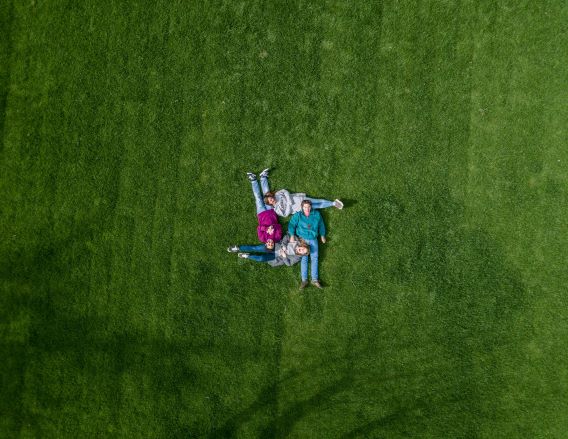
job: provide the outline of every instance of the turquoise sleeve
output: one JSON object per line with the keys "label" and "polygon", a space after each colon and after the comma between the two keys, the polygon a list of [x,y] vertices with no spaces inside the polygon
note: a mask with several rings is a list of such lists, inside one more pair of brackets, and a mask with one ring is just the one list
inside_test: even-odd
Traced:
{"label": "turquoise sleeve", "polygon": [[318,227],[319,235],[325,237],[326,235],[326,230],[325,225],[323,219],[324,218],[320,215]]}
{"label": "turquoise sleeve", "polygon": [[298,222],[298,218],[297,213],[293,215],[288,225],[288,233],[292,236],[296,235],[295,234]]}

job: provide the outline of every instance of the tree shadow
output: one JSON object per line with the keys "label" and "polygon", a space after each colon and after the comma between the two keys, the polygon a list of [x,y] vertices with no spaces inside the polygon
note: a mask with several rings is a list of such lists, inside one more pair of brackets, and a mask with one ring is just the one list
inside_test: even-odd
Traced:
{"label": "tree shadow", "polygon": [[341,439],[354,439],[356,438],[367,437],[377,430],[391,428],[399,424],[404,425],[411,416],[418,410],[428,408],[429,400],[421,398],[414,401],[406,407],[402,407],[385,416],[366,423],[345,433],[340,436]]}
{"label": "tree shadow", "polygon": [[[63,238],[38,240],[37,245],[14,251],[0,268],[3,280],[13,283],[14,288],[3,296],[1,314],[8,321],[24,314],[29,322],[25,337],[22,341],[6,342],[1,345],[5,363],[1,375],[11,384],[4,389],[5,413],[10,419],[12,431],[19,431],[24,425],[41,436],[42,430],[41,418],[27,410],[23,398],[33,399],[34,403],[55,412],[67,410],[68,401],[54,396],[52,379],[54,375],[64,377],[61,389],[68,389],[71,382],[79,376],[87,382],[97,382],[97,395],[110,409],[110,424],[121,425],[120,408],[124,403],[124,378],[129,375],[140,377],[155,395],[162,395],[167,400],[181,400],[183,388],[192,388],[201,376],[195,365],[195,359],[202,355],[216,354],[241,364],[255,360],[279,365],[279,352],[261,349],[257,344],[236,343],[233,339],[198,340],[182,337],[178,340],[156,338],[143,331],[134,329],[126,322],[117,322],[115,318],[89,312],[88,308],[79,314],[65,304],[76,295],[78,290],[89,286],[76,283],[67,262],[69,249],[73,246],[85,246],[96,237],[96,230],[88,226],[78,226]],[[89,266],[89,251],[73,253],[73,265]],[[171,432],[181,432],[186,428],[171,421],[166,429]],[[36,381],[32,395],[23,391]],[[201,263],[196,265],[199,273],[208,268]],[[65,368],[56,372],[51,369],[56,363]]]}
{"label": "tree shadow", "polygon": [[241,425],[242,425],[254,418],[254,416],[263,411],[268,407],[275,407],[277,403],[279,388],[288,382],[306,373],[317,371],[321,366],[318,365],[301,371],[295,370],[283,378],[263,387],[258,393],[258,397],[246,408],[229,418],[221,427],[214,429],[209,433],[208,437],[212,438],[229,437],[235,436]]}
{"label": "tree shadow", "polygon": [[[504,249],[486,230],[463,227],[463,207],[446,195],[431,203],[421,217],[392,194],[371,200],[378,208],[357,209],[356,220],[366,227],[370,244],[362,243],[360,251],[367,257],[374,257],[376,252],[395,249],[377,273],[364,279],[369,285],[381,280],[410,289],[425,285],[431,295],[432,324],[428,329],[455,367],[448,379],[452,384],[452,392],[435,401],[441,404],[441,412],[431,414],[450,422],[459,419],[465,410],[469,416],[461,420],[463,436],[475,436],[477,425],[499,408],[500,370],[495,357],[501,347],[522,343],[530,334],[530,326],[521,336],[517,326],[517,316],[527,308],[527,289],[518,270],[508,262]],[[153,391],[180,399],[180,387],[194,385],[199,376],[191,361],[192,356],[218,351],[240,363],[253,358],[263,358],[258,346],[216,343],[212,340],[202,342],[170,341],[153,338],[143,333],[107,331],[109,320],[92,314],[78,316],[54,306],[53,297],[74,294],[74,285],[65,283],[61,290],[49,285],[50,277],[64,276],[67,268],[62,263],[62,252],[72,244],[93,236],[95,230],[84,226],[63,239],[42,241],[37,247],[14,253],[0,271],[5,279],[39,288],[34,295],[10,295],[5,301],[8,309],[22,309],[30,314],[32,323],[26,347],[16,344],[8,347],[9,356],[17,359],[10,368],[10,377],[19,377],[4,397],[14,406],[21,423],[28,422],[34,426],[34,417],[21,409],[22,385],[30,355],[61,353],[75,366],[95,378],[100,371],[88,361],[91,356],[103,355],[114,382],[109,387],[108,399],[118,408],[121,403],[121,378],[125,372],[143,373]],[[355,384],[363,372],[354,367],[366,354],[364,346],[354,350],[355,339],[348,339],[343,357],[335,358],[325,352],[318,365],[295,371],[280,380],[281,342],[277,344],[276,352],[265,353],[274,366],[273,381],[258,391],[256,399],[247,407],[210,432],[209,437],[235,436],[244,424],[268,408],[273,414],[272,420],[261,427],[262,436],[279,437],[291,434],[298,422],[329,405],[337,404],[336,397],[347,390],[360,391]],[[399,408],[345,433],[344,437],[366,436],[385,429],[403,428],[416,410],[431,406],[433,399],[424,391],[397,403]],[[279,396],[283,388],[294,387],[305,375],[314,375],[327,382],[310,396],[288,403],[279,411]],[[321,293],[307,307],[306,320],[320,317]],[[53,400],[43,389],[38,389],[38,397],[57,407],[64,402]],[[329,362],[343,371],[338,375],[326,375]],[[283,332],[283,308],[276,324],[276,332]],[[401,379],[401,375],[376,377],[384,381]],[[155,365],[151,373],[139,368],[144,363]],[[484,369],[477,368],[480,359],[488,360]],[[179,425],[178,434],[189,431]],[[376,354],[389,356],[384,349]],[[457,399],[462,406],[453,408]],[[492,402],[487,399],[489,392],[493,397]],[[374,330],[366,337],[375,337]],[[371,325],[374,321],[361,323]]]}
{"label": "tree shadow", "polygon": [[[306,380],[327,377],[331,363],[334,369],[338,368],[344,372],[330,383],[324,386],[309,397],[290,404],[280,412],[275,414],[272,418],[258,433],[258,437],[286,437],[291,434],[298,423],[307,417],[327,407],[342,404],[340,395],[358,388],[369,378],[368,371],[360,371],[356,367],[366,352],[362,349],[346,350],[343,356],[330,358],[326,361],[300,370],[296,369],[280,380],[264,387],[258,393],[258,397],[246,408],[228,419],[222,426],[211,431],[207,437],[213,438],[228,437],[236,437],[242,426],[253,419],[268,408],[272,408],[278,404],[278,396],[283,388],[287,386],[293,387]],[[345,434],[344,437],[356,437],[362,434],[366,434],[378,428],[405,421],[410,414],[418,409],[427,406],[429,402],[426,398],[421,398],[387,416],[368,423]],[[390,382],[396,382],[414,377],[411,373],[399,372],[371,378],[380,380],[383,385]],[[431,371],[425,373],[424,378],[435,373]]]}
{"label": "tree shadow", "polygon": [[[278,395],[282,387],[293,384],[294,380],[301,379],[319,374],[325,374],[325,369],[329,366],[325,363],[318,363],[302,369],[295,369],[282,378],[262,388],[258,393],[258,397],[246,408],[228,419],[222,426],[211,431],[209,435],[210,438],[229,437],[235,437],[242,425],[253,419],[256,415],[270,407],[276,407],[278,403]],[[352,369],[345,367],[346,372],[342,377],[307,399],[291,405],[281,414],[275,414],[270,423],[263,428],[258,437],[285,437],[291,432],[295,424],[305,416],[322,404],[328,401],[335,395],[347,389],[353,381]],[[347,352],[344,357],[335,359],[336,363],[340,365],[346,364],[353,365],[353,352]]]}
{"label": "tree shadow", "polygon": [[[0,315],[3,321],[9,322],[21,315],[27,315],[30,320],[30,329],[26,339],[15,341],[7,341],[2,344],[2,356],[8,367],[1,372],[10,378],[6,382],[11,383],[4,390],[4,397],[2,401],[11,402],[3,408],[5,413],[9,413],[14,425],[14,431],[19,431],[22,425],[37,426],[37,419],[25,411],[22,398],[25,381],[25,374],[30,362],[35,356],[35,349],[49,349],[49,342],[44,338],[39,346],[33,343],[34,333],[47,334],[50,330],[45,318],[53,315],[53,310],[49,307],[51,294],[50,283],[69,274],[69,269],[64,262],[66,251],[73,246],[93,238],[97,233],[94,227],[86,225],[77,225],[68,235],[58,238],[52,238],[47,228],[35,242],[23,244],[8,253],[0,266],[0,276],[7,287],[1,300]],[[85,261],[87,253],[77,252],[75,262]],[[65,293],[74,294],[73,289],[71,285]]]}
{"label": "tree shadow", "polygon": [[[49,297],[31,297],[24,305],[19,302],[20,310],[29,313],[33,323],[25,346],[18,344],[8,347],[7,356],[19,360],[8,369],[12,378],[22,375],[21,381],[7,390],[14,408],[13,418],[18,420],[20,425],[26,424],[40,434],[42,430],[37,416],[25,410],[20,400],[23,396],[24,374],[28,385],[35,383],[33,395],[36,404],[49,407],[52,411],[67,411],[68,400],[54,397],[51,387],[54,364],[61,366],[58,359],[64,358],[64,368],[57,371],[56,376],[64,377],[61,388],[66,389],[79,374],[86,382],[98,382],[98,398],[103,398],[110,409],[111,423],[121,425],[120,408],[125,402],[125,377],[136,377],[137,381],[142,381],[149,392],[156,397],[181,402],[183,389],[192,389],[201,378],[202,373],[195,365],[195,360],[201,356],[215,354],[239,364],[256,361],[280,364],[273,352],[260,349],[257,345],[239,343],[229,340],[219,342],[158,339],[142,332],[108,330],[112,319],[91,315],[74,316],[55,308]],[[252,412],[260,405],[267,406],[276,405],[276,400],[270,400],[271,389],[267,388]],[[163,428],[177,434],[186,427],[175,423],[175,417]],[[240,418],[247,418],[245,413]]]}

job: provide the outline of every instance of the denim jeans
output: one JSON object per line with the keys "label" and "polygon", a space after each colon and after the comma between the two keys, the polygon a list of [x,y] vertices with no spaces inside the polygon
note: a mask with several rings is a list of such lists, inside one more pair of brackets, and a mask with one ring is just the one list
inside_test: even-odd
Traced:
{"label": "denim jeans", "polygon": [[263,195],[269,192],[269,187],[268,178],[264,176],[261,176],[260,179],[260,183]]}
{"label": "denim jeans", "polygon": [[[263,193],[261,191],[259,184],[257,180],[251,181],[253,193],[255,199],[257,215],[267,210],[273,209],[271,208],[273,207],[265,205],[263,197]],[[261,184],[265,184],[268,188],[268,184],[266,178],[261,178]]]}
{"label": "denim jeans", "polygon": [[332,207],[335,203],[332,201],[327,200],[323,199],[316,199],[314,198],[306,197],[306,199],[311,201],[312,203],[312,208],[316,209],[320,209]]}
{"label": "denim jeans", "polygon": [[312,281],[319,280],[318,265],[318,260],[319,256],[318,251],[318,239],[304,239],[310,248],[310,256],[303,256],[301,260],[301,277],[302,281],[308,281],[308,258],[312,259],[311,260],[311,277]]}
{"label": "denim jeans", "polygon": [[241,252],[252,252],[263,253],[259,255],[252,255],[254,254],[249,255],[249,259],[259,262],[267,262],[275,259],[275,252],[266,248],[265,244],[261,244],[257,245],[243,245],[238,247]]}

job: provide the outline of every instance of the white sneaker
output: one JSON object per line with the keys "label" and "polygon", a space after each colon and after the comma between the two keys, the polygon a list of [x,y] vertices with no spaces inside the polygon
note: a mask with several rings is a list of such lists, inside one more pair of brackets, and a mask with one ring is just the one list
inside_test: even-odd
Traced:
{"label": "white sneaker", "polygon": [[247,253],[238,253],[238,257],[240,258],[247,259],[249,256],[249,254]]}
{"label": "white sneaker", "polygon": [[257,179],[255,178],[257,178],[255,174],[250,172],[247,172],[247,176],[250,181],[253,181]]}
{"label": "white sneaker", "polygon": [[235,253],[239,251],[239,247],[235,245],[228,247],[227,250],[229,253]]}
{"label": "white sneaker", "polygon": [[270,169],[271,168],[267,168],[263,170],[259,175],[261,177],[268,177]]}
{"label": "white sneaker", "polygon": [[338,209],[340,210],[343,209],[344,205],[343,202],[338,199],[337,199],[335,200],[334,201],[334,206]]}

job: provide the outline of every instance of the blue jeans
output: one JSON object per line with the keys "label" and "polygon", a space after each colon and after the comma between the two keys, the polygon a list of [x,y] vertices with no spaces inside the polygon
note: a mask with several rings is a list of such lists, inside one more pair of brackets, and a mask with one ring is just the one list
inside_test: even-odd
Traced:
{"label": "blue jeans", "polygon": [[312,208],[316,209],[320,209],[332,207],[335,203],[332,201],[327,200],[323,199],[316,199],[314,198],[306,197],[306,199],[311,201],[312,203]]}
{"label": "blue jeans", "polygon": [[[271,210],[273,207],[265,205],[263,197],[263,193],[261,191],[259,184],[257,180],[251,181],[253,193],[255,199],[257,215],[267,210]],[[264,186],[268,187],[268,182],[267,184],[266,178],[261,178],[261,183],[264,191]]]}
{"label": "blue jeans", "polygon": [[254,254],[249,255],[249,259],[259,262],[267,262],[275,259],[275,254],[273,250],[268,250],[264,244],[257,245],[243,245],[238,247],[241,252],[252,252],[263,253],[259,255],[252,255]]}
{"label": "blue jeans", "polygon": [[[304,239],[310,248],[310,253],[309,258],[311,258],[311,277],[312,281],[319,280],[318,265],[318,260],[319,256],[318,251],[318,243],[317,239]],[[302,281],[308,281],[308,256],[303,256],[301,260],[301,275]]]}
{"label": "blue jeans", "polygon": [[263,176],[260,177],[260,182],[263,195],[269,192],[269,187],[268,178]]}

